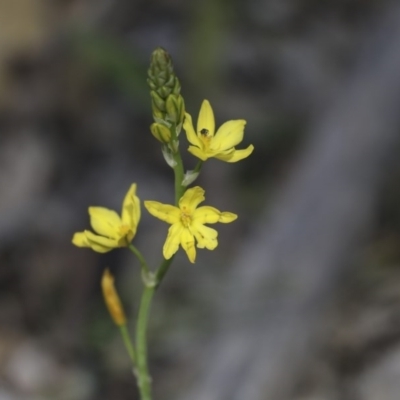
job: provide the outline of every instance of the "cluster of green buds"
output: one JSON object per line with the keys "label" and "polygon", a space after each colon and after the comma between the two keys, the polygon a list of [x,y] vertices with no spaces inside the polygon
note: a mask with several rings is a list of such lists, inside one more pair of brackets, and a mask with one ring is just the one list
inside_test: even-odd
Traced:
{"label": "cluster of green buds", "polygon": [[155,138],[168,147],[169,151],[176,152],[178,144],[177,139],[182,128],[185,112],[184,100],[180,93],[181,87],[178,79],[174,72],[173,65],[170,55],[163,48],[158,48],[152,53],[150,65],[148,72],[148,83],[151,89],[150,93],[152,101],[152,110],[154,122],[150,127],[150,129]]}

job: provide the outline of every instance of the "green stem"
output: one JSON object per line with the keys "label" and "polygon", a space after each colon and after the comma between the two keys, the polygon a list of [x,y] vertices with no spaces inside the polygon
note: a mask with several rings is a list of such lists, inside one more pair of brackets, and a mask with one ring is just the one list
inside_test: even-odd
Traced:
{"label": "green stem", "polygon": [[155,274],[155,278],[156,284],[155,289],[158,289],[159,285],[160,285],[163,278],[167,272],[173,260],[175,255],[174,255],[169,259],[167,260],[165,259],[157,270]]}
{"label": "green stem", "polygon": [[199,173],[201,169],[203,162],[202,160],[199,160],[194,170],[192,171],[195,173]]}
{"label": "green stem", "polygon": [[176,166],[174,167],[175,183],[175,205],[178,206],[180,198],[181,198],[185,191],[186,187],[181,185],[184,177],[184,172],[182,159],[179,152],[177,152],[174,156],[174,158],[176,162]]}
{"label": "green stem", "polygon": [[127,327],[126,325],[121,325],[120,327],[119,325],[121,335],[123,339],[126,349],[131,360],[133,365],[135,366],[135,351],[128,332]]}
{"label": "green stem", "polygon": [[149,314],[152,298],[154,294],[155,288],[145,287],[142,296],[139,311],[136,333],[137,369],[137,378],[141,399],[142,400],[151,400],[151,379],[148,372],[147,355],[147,343],[146,334]]}
{"label": "green stem", "polygon": [[174,256],[167,260],[164,260],[156,272],[155,277],[157,283],[155,287],[145,287],[141,299],[137,323],[136,336],[136,344],[137,380],[141,398],[141,400],[151,400],[151,378],[148,371],[147,354],[147,341],[146,336],[149,315],[152,299],[156,289],[157,289],[173,260]]}
{"label": "green stem", "polygon": [[[137,369],[136,371],[141,400],[151,400],[151,379],[148,371],[147,352],[147,342],[146,335],[149,315],[152,299],[156,289],[160,284],[168,270],[172,262],[174,257],[169,258],[171,259],[164,260],[155,273],[155,278],[156,286],[145,286],[141,299],[136,330],[136,355]],[[174,154],[174,158],[176,162],[174,169],[175,181],[175,205],[178,206],[180,198],[182,197],[186,189],[182,184],[184,173],[182,158],[178,150]],[[132,245],[129,245],[129,249],[137,256],[145,272],[150,273],[148,266],[140,252]],[[201,165],[200,161],[195,168],[200,171]]]}
{"label": "green stem", "polygon": [[133,245],[129,243],[128,247],[131,251],[138,259],[140,263],[143,270],[147,273],[150,271],[145,259],[144,258],[140,251]]}

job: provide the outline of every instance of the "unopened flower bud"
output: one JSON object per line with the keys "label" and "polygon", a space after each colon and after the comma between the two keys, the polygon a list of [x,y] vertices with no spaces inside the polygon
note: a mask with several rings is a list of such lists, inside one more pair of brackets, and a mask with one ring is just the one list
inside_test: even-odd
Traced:
{"label": "unopened flower bud", "polygon": [[165,112],[166,110],[165,102],[163,98],[156,92],[155,91],[151,91],[150,94],[152,99],[153,107],[161,111],[161,112]]}
{"label": "unopened flower bud", "polygon": [[183,97],[180,95],[176,95],[173,94],[169,95],[166,101],[166,108],[168,121],[169,120],[173,122],[177,125],[181,124],[183,121],[185,111],[185,107]]}
{"label": "unopened flower bud", "polygon": [[156,139],[163,143],[167,143],[170,142],[171,138],[171,132],[169,128],[164,125],[160,123],[153,123],[150,127],[151,132]]}
{"label": "unopened flower bud", "polygon": [[107,268],[103,274],[101,283],[103,295],[106,305],[111,316],[114,322],[118,326],[122,326],[126,324],[126,317],[119,297],[114,285],[114,277]]}

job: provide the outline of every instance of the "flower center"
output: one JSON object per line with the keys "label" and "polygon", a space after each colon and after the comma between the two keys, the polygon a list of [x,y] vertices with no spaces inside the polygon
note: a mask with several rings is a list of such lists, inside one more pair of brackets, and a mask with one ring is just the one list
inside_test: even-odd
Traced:
{"label": "flower center", "polygon": [[209,149],[212,137],[207,129],[203,129],[201,130],[200,131],[200,135],[198,135],[201,142],[202,142],[204,150],[205,149]]}
{"label": "flower center", "polygon": [[128,236],[127,235],[131,229],[128,225],[122,225],[120,226],[119,227],[119,235],[122,237]]}
{"label": "flower center", "polygon": [[127,225],[120,225],[118,229],[119,238],[117,239],[118,243],[118,246],[121,247],[127,246],[132,239],[133,235],[132,229]]}
{"label": "flower center", "polygon": [[181,223],[187,228],[189,227],[192,221],[191,213],[187,211],[187,207],[183,206],[181,210],[181,216],[180,214]]}

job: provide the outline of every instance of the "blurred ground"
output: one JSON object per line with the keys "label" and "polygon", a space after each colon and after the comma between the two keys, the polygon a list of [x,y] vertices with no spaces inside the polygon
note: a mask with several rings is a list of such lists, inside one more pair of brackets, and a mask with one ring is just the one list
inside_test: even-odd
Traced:
{"label": "blurred ground", "polygon": [[[172,176],[150,131],[151,115],[146,73],[151,52],[157,45],[165,48],[172,54],[189,112],[195,116],[204,97],[212,101],[218,123],[242,117],[248,121],[244,144],[254,143],[256,151],[248,160],[230,166],[213,160],[205,165],[199,183],[205,187],[208,204],[240,214],[238,222],[220,229],[220,245],[217,252],[200,251],[196,266],[188,266],[184,256],[180,254],[155,300],[150,330],[150,362],[157,398],[175,398],[195,376],[195,367],[217,316],[214,306],[235,253],[292,169],[313,121],[326,108],[340,83],[352,70],[356,57],[378,19],[395,2],[372,0],[315,1],[311,0],[183,1],[73,0],[0,0],[0,400],[100,400],[138,398],[122,343],[107,314],[100,295],[99,278],[105,265],[112,268],[128,310],[135,315],[138,303],[138,267],[126,251],[116,251],[103,256],[71,246],[72,233],[88,226],[87,205],[101,205],[118,209],[129,183],[137,182],[140,199],[172,200]],[[400,387],[400,164],[394,159],[392,173],[382,185],[374,229],[338,297],[338,304],[327,319],[326,339],[318,349],[314,365],[309,365],[300,379],[295,399],[309,400],[326,399],[395,399]],[[144,214],[135,242],[152,264],[159,261],[167,227]],[[194,167],[195,161],[187,156],[187,167]]]}

